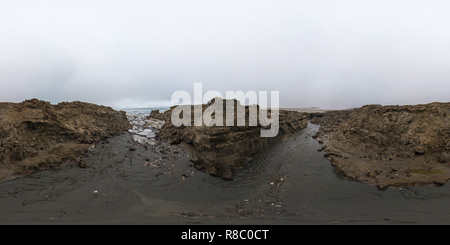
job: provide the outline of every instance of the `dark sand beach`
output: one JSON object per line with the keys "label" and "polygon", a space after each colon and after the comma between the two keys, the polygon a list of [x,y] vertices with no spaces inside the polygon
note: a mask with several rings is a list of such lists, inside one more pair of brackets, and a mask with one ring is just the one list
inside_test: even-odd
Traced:
{"label": "dark sand beach", "polygon": [[[132,133],[123,132],[116,136],[80,143],[87,148],[83,156],[62,162],[58,167],[44,169],[0,183],[0,224],[406,224],[448,224],[450,216],[446,208],[450,203],[449,186],[444,183],[427,185],[421,182],[416,186],[409,183],[388,185],[384,188],[362,178],[356,178],[337,165],[335,160],[341,162],[346,155],[328,154],[332,151],[317,151],[328,144],[332,148],[324,133],[329,133],[328,126],[314,119],[327,120],[321,111],[308,112],[312,117],[305,128],[282,135],[275,141],[253,154],[245,164],[233,169],[233,178],[228,180],[209,174],[204,170],[197,169],[192,161],[193,145],[185,142],[175,143],[158,136],[151,140],[140,144]],[[399,178],[385,178],[367,175],[372,180],[396,180]],[[436,173],[432,172],[411,172],[417,175],[424,174],[428,176]],[[161,129],[153,128],[153,132],[159,136]],[[305,109],[292,109],[303,113]],[[340,132],[338,127],[332,132]],[[391,167],[397,162],[391,161]]]}
{"label": "dark sand beach", "polygon": [[375,187],[337,174],[327,158],[316,149],[320,146],[312,137],[320,126],[308,124],[307,128],[252,156],[252,160],[236,173],[234,180],[227,181],[194,169],[187,157],[188,152],[182,150],[180,146],[170,146],[164,143],[156,148],[142,148],[127,134],[111,138],[106,142],[99,142],[91,149],[86,157],[87,168],[80,168],[76,165],[67,165],[60,169],[42,171],[20,178],[0,183],[0,223],[5,224],[397,224],[406,223],[429,224],[444,224],[450,222],[450,215],[446,209],[450,202],[448,186],[425,186],[392,188],[382,191]]}

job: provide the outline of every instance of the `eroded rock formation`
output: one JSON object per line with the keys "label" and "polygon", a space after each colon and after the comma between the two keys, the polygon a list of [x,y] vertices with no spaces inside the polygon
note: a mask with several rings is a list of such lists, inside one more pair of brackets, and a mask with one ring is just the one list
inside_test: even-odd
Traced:
{"label": "eroded rock formation", "polygon": [[124,111],[116,111],[111,108],[83,102],[64,102],[53,106],[49,102],[33,99],[19,103],[0,103],[0,181],[7,179],[14,174],[23,174],[45,169],[57,168],[66,160],[77,161],[94,142],[116,135],[129,129],[131,126]]}
{"label": "eroded rock formation", "polygon": [[376,185],[382,189],[388,186],[404,186],[420,184],[444,184],[450,180],[450,103],[432,103],[424,105],[392,106],[369,105],[351,110],[326,112],[322,118],[315,118],[313,122],[318,123],[322,126],[316,136],[322,147],[318,150],[324,150],[326,155],[333,164],[338,172],[355,179]]}
{"label": "eroded rock formation", "polygon": [[[240,105],[239,101],[234,100],[234,125],[237,125],[237,111],[239,107],[244,107],[245,111],[245,126],[207,126],[203,121],[201,126],[181,126],[177,127],[172,124],[171,117],[174,107],[164,113],[154,112],[148,118],[154,118],[166,121],[159,134],[159,137],[167,139],[172,143],[178,143],[183,141],[189,144],[193,145],[193,152],[190,160],[194,162],[195,167],[212,175],[220,176],[226,179],[232,179],[233,173],[233,169],[242,167],[248,160],[249,156],[257,152],[275,141],[276,137],[261,137],[261,129],[267,129],[275,125],[270,125],[265,127],[261,126],[259,119],[259,106],[256,107],[256,112],[258,116],[257,126],[249,126],[249,115],[255,108]],[[305,114],[294,111],[289,111],[279,110],[279,128],[278,137],[305,128],[307,124],[307,118]],[[226,100],[223,100],[223,125],[226,125]],[[207,108],[215,102],[214,98],[210,103],[201,105],[203,114]],[[191,113],[191,125],[194,125],[194,113]],[[192,106],[192,112],[194,112],[194,105]],[[270,118],[270,110],[267,117]]]}

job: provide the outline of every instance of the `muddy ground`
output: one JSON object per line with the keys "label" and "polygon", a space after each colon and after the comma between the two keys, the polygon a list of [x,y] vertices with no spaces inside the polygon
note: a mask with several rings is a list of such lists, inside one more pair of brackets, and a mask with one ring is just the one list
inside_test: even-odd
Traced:
{"label": "muddy ground", "polygon": [[163,145],[153,148],[145,147],[135,142],[129,133],[96,143],[85,158],[86,168],[80,168],[76,162],[65,164],[59,169],[41,171],[22,177],[0,183],[0,224],[7,224],[342,224],[379,224],[418,223],[423,224],[448,223],[450,219],[448,208],[450,204],[449,185],[437,186],[394,187],[381,191],[374,186],[338,174],[323,152],[316,151],[320,144],[312,138],[319,127],[310,123],[306,128],[251,156],[252,160],[241,169],[237,169],[233,180],[224,180],[196,170],[188,159],[188,151],[180,151],[181,145]]}

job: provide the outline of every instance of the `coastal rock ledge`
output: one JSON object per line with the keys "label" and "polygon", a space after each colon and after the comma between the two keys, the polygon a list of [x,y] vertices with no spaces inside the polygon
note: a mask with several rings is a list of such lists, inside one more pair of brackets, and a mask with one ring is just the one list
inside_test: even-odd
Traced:
{"label": "coastal rock ledge", "polygon": [[84,167],[82,157],[95,142],[117,135],[131,128],[124,111],[114,111],[112,108],[78,101],[72,102],[63,102],[56,105],[36,99],[31,99],[20,103],[0,102],[0,182],[37,171],[41,170],[58,168],[69,161]]}
{"label": "coastal rock ledge", "polygon": [[[226,126],[226,108],[227,100],[223,99],[223,126],[206,126],[202,120],[202,126],[181,126],[177,127],[172,124],[171,117],[172,113],[176,106],[171,107],[171,109],[162,113],[158,111],[153,111],[148,118],[153,118],[166,121],[158,135],[161,138],[166,139],[173,144],[182,143],[190,149],[190,161],[194,162],[194,167],[215,176],[219,176],[225,179],[233,179],[233,169],[244,167],[242,166],[251,159],[249,156],[259,151],[270,144],[278,140],[286,135],[305,128],[307,124],[307,118],[306,114],[294,111],[279,110],[279,128],[278,135],[274,137],[261,137],[261,129],[268,129],[276,125],[271,125],[264,127],[260,124],[259,117],[259,106],[252,107],[241,105],[239,101],[234,100],[234,125],[237,125],[237,111],[239,107],[244,107],[245,113],[245,126]],[[254,112],[251,110],[256,110],[258,120],[256,126],[249,126],[249,114]],[[217,98],[202,106],[202,114],[210,106],[215,103]],[[194,125],[194,106],[191,106],[191,125]],[[268,118],[272,118],[270,109],[268,112]]]}
{"label": "coastal rock ledge", "polygon": [[322,118],[314,118],[311,122],[322,125],[315,136],[317,140],[322,146],[317,150],[325,152],[325,156],[330,160],[335,167],[336,172],[363,182],[375,185],[382,190],[390,186],[411,186],[425,184],[434,184],[441,185],[450,182],[450,103],[435,103],[419,105],[393,106],[369,105],[351,110],[332,111],[326,112]]}

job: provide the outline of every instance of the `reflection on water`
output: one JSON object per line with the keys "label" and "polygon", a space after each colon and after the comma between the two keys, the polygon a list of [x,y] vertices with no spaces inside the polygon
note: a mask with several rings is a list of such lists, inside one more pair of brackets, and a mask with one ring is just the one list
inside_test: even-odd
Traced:
{"label": "reflection on water", "polygon": [[[144,149],[129,152],[129,147],[137,147],[128,134],[111,139],[109,144],[93,151],[93,155],[87,159],[88,168],[83,169],[70,165],[61,170],[44,171],[0,184],[0,223],[155,223],[179,224],[195,222],[209,224],[309,224],[328,223],[361,224],[416,223],[424,224],[449,222],[450,191],[448,184],[440,187],[426,186],[400,188],[391,188],[385,191],[380,191],[375,187],[336,175],[330,163],[317,149],[318,145],[311,137],[317,129],[317,125],[309,124],[307,128],[252,156],[252,160],[244,168],[237,170],[233,181],[225,181],[220,178],[213,177],[189,167],[189,160],[182,158],[173,162],[173,166],[167,166],[164,174],[158,169],[152,169],[144,165],[144,159],[150,153]],[[170,169],[177,169],[190,174],[186,177],[174,172],[170,174]]]}

